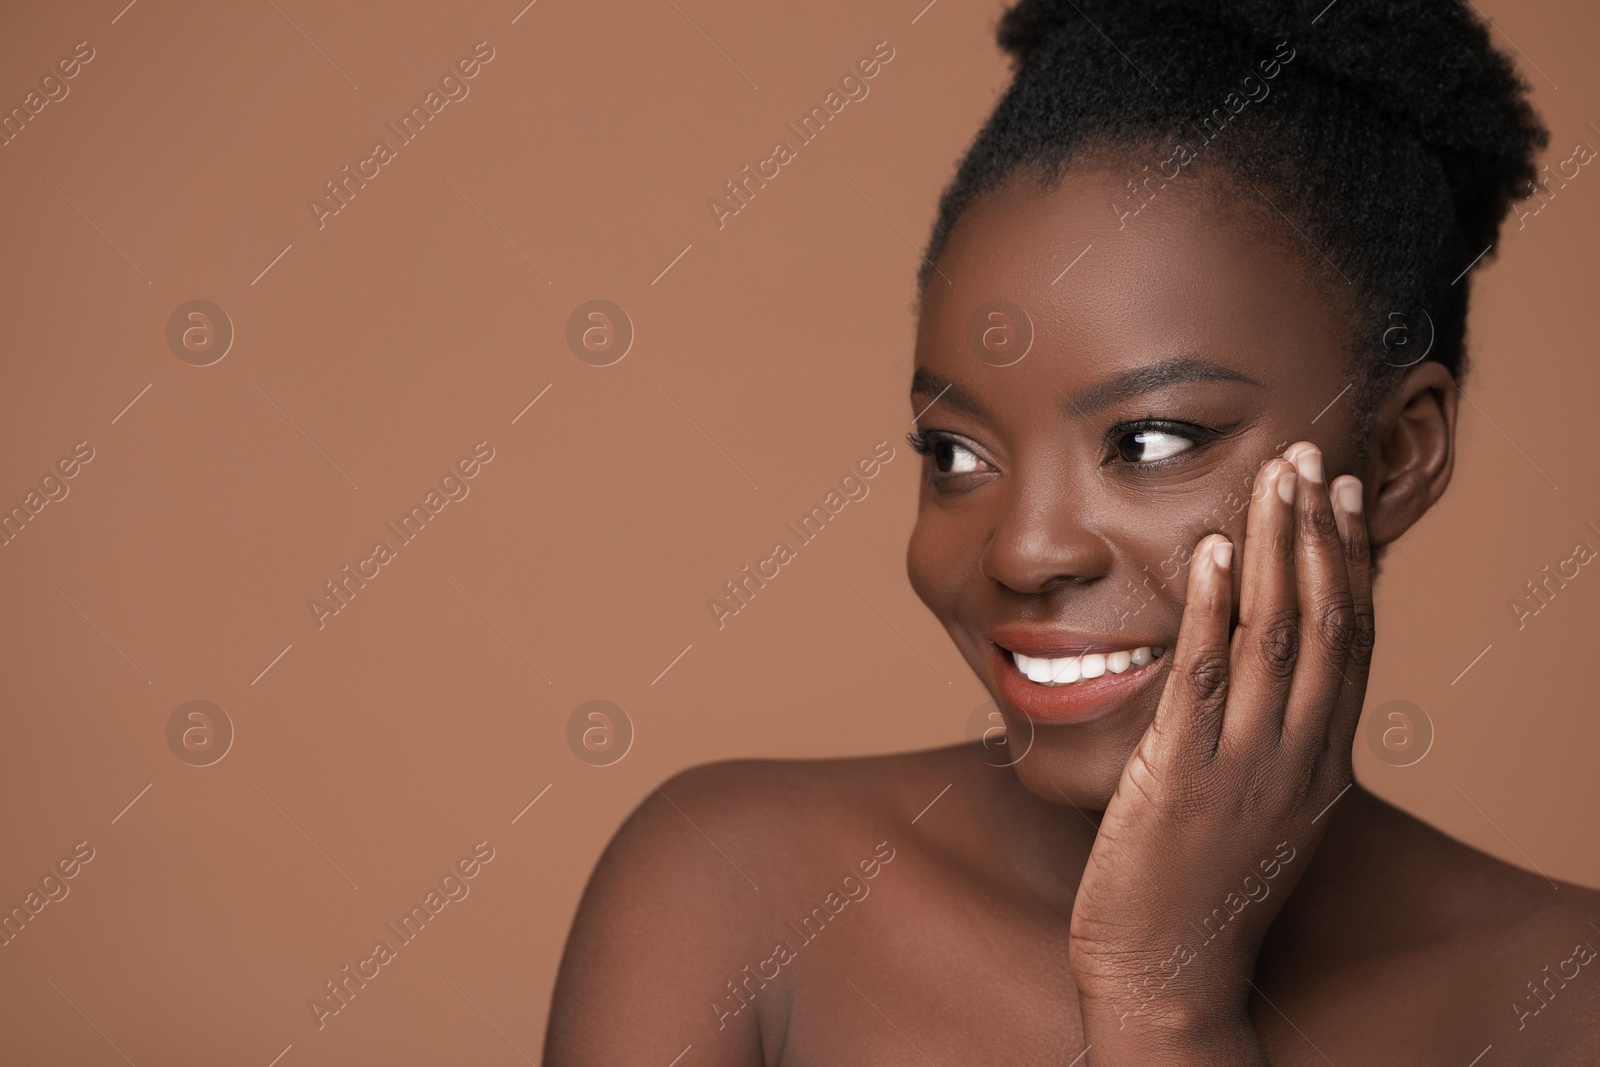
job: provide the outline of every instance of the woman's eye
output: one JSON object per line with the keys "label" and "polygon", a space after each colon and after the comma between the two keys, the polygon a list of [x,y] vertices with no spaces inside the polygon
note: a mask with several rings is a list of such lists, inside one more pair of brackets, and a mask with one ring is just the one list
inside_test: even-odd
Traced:
{"label": "woman's eye", "polygon": [[1116,439],[1116,448],[1119,456],[1123,461],[1131,463],[1150,463],[1171,457],[1194,447],[1195,442],[1192,438],[1166,431],[1146,429],[1124,433]]}
{"label": "woman's eye", "polygon": [[979,460],[975,453],[955,442],[947,439],[939,439],[932,442],[931,452],[937,472],[944,474],[959,474],[978,471]]}

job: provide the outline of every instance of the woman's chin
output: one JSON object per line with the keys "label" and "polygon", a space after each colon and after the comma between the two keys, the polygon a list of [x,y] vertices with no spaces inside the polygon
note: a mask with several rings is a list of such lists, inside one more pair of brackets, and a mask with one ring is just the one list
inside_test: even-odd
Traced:
{"label": "woman's chin", "polygon": [[1133,750],[1132,745],[1121,747],[1100,746],[1088,751],[1051,746],[1040,735],[1033,746],[1012,768],[1023,787],[1040,800],[1058,806],[1068,804],[1085,812],[1103,812],[1118,786],[1124,766]]}

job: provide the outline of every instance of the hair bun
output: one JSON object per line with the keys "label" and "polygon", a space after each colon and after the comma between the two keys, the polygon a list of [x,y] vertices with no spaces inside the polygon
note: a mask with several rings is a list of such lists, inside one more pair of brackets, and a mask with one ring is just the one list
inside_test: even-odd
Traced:
{"label": "hair bun", "polygon": [[1193,76],[1196,49],[1225,48],[1246,69],[1281,40],[1295,48],[1297,74],[1310,74],[1357,107],[1375,112],[1398,131],[1420,143],[1438,158],[1451,187],[1464,237],[1478,249],[1492,241],[1508,205],[1537,176],[1530,159],[1548,144],[1548,135],[1527,101],[1527,87],[1507,56],[1494,48],[1488,25],[1458,0],[1244,0],[1020,0],[1003,14],[995,31],[998,44],[1018,69],[1109,44],[1125,58],[1130,78],[1147,77],[1162,88]]}

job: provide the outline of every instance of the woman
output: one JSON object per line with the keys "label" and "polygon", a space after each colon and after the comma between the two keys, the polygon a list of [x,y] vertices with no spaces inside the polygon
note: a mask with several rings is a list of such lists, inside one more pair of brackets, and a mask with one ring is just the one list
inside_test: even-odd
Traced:
{"label": "woman", "polygon": [[1600,1042],[1600,894],[1513,868],[1449,839],[1351,784],[1351,753],[1374,637],[1371,584],[1378,556],[1444,493],[1452,471],[1468,286],[1547,138],[1483,22],[1456,0],[1396,4],[1021,0],[998,26],[1017,75],[946,190],[922,271],[912,408],[925,479],[907,563],[911,582],[994,697],[1007,741],[864,759],[733,762],[695,768],[666,783],[629,818],[599,863],[579,910],[557,984],[547,1046],[549,1064],[1410,1064],[1589,1063]]}

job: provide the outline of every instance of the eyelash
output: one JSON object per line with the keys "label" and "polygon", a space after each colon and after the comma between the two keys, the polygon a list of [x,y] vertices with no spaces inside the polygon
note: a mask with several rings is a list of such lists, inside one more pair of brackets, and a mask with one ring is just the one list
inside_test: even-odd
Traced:
{"label": "eyelash", "polygon": [[[1191,423],[1168,420],[1147,419],[1117,424],[1109,429],[1104,439],[1107,457],[1099,464],[1103,467],[1120,462],[1115,445],[1119,439],[1143,431],[1154,431],[1180,437],[1192,442],[1192,447],[1169,457],[1145,462],[1120,461],[1122,466],[1143,472],[1161,468],[1169,464],[1194,457],[1201,450],[1226,433],[1228,428],[1213,428]],[[907,435],[907,443],[918,455],[928,455],[940,443],[949,443],[976,455],[976,450],[962,438],[945,431],[920,429]],[[943,474],[934,471],[931,477],[959,477],[959,474]]]}
{"label": "eyelash", "polygon": [[1188,440],[1193,446],[1169,457],[1145,462],[1122,461],[1122,465],[1141,471],[1149,471],[1196,456],[1204,448],[1226,433],[1228,428],[1213,428],[1180,421],[1153,419],[1145,419],[1119,424],[1109,429],[1105,439],[1105,446],[1110,455],[1101,463],[1103,467],[1118,461],[1115,446],[1118,440],[1131,434],[1147,431],[1165,433]]}

